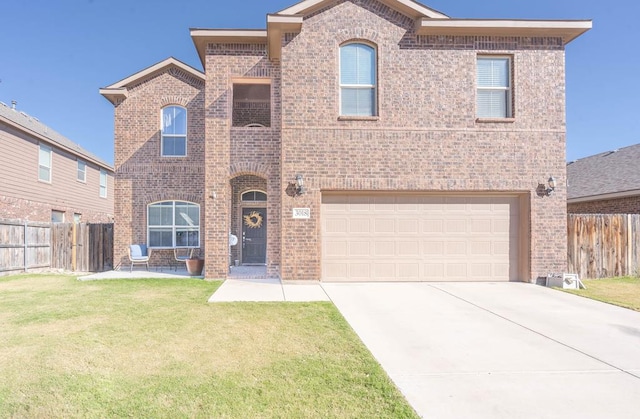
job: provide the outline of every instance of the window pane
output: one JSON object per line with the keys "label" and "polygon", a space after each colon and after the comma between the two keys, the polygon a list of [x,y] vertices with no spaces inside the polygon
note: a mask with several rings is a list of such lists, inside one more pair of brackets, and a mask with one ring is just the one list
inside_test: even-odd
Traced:
{"label": "window pane", "polygon": [[508,92],[505,90],[478,90],[478,103],[477,105],[478,117],[483,118],[504,118],[508,116],[507,111],[507,106]]}
{"label": "window pane", "polygon": [[52,209],[51,216],[51,222],[54,223],[63,223],[64,221],[64,217],[65,213],[61,211],[53,210]]}
{"label": "window pane", "polygon": [[506,58],[479,58],[477,63],[478,81],[478,87],[509,87],[509,60]]}
{"label": "window pane", "polygon": [[261,192],[255,192],[255,201],[266,201],[267,199],[267,197],[265,193]]}
{"label": "window pane", "polygon": [[164,156],[186,156],[186,137],[163,137],[162,154]]}
{"label": "window pane", "polygon": [[199,247],[199,232],[196,230],[187,230],[181,229],[176,231],[176,247]]}
{"label": "window pane", "polygon": [[374,89],[346,88],[342,88],[342,108],[341,115],[362,116],[370,116],[374,115]]}
{"label": "window pane", "polygon": [[82,182],[86,181],[86,164],[82,161],[77,161],[77,180]]}
{"label": "window pane", "polygon": [[173,247],[172,238],[172,229],[154,229],[149,229],[149,247]]}
{"label": "window pane", "polygon": [[50,170],[49,168],[40,166],[39,169],[39,179],[45,181],[50,181]]}
{"label": "window pane", "polygon": [[39,165],[42,166],[46,167],[50,167],[51,157],[51,149],[45,146],[41,145],[39,151]]}
{"label": "window pane", "polygon": [[186,109],[179,107],[170,106],[163,109],[163,116],[162,133],[172,135],[186,135]]}
{"label": "window pane", "polygon": [[367,45],[361,44],[348,44],[340,48],[340,58],[341,84],[359,85],[357,84],[370,85],[375,84],[375,49]]}

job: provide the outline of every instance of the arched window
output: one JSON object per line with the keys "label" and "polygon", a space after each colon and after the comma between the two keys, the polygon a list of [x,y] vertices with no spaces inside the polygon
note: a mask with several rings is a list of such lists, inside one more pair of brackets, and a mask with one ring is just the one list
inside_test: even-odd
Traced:
{"label": "arched window", "polygon": [[163,248],[200,247],[199,237],[200,227],[200,206],[194,203],[181,201],[163,201],[148,205],[148,215],[147,219],[148,227],[148,247]]}
{"label": "arched window", "polygon": [[267,201],[267,196],[264,192],[256,190],[251,190],[253,191],[247,191],[242,194],[241,200],[245,202],[250,201]]}
{"label": "arched window", "polygon": [[161,156],[187,156],[187,110],[179,106],[168,106],[162,109],[161,146]]}
{"label": "arched window", "polygon": [[377,116],[377,111],[376,97],[377,95],[377,84],[376,51],[374,47],[363,43],[348,43],[340,47],[340,104],[341,102],[340,114],[344,116]]}

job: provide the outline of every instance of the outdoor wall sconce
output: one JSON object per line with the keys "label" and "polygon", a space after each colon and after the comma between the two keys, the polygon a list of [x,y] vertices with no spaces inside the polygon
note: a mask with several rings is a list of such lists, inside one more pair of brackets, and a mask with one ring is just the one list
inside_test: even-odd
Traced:
{"label": "outdoor wall sconce", "polygon": [[545,192],[546,196],[550,196],[555,190],[556,186],[556,181],[554,177],[553,176],[548,179],[548,186],[545,190]]}
{"label": "outdoor wall sconce", "polygon": [[300,195],[304,194],[305,190],[304,189],[304,185],[303,176],[299,174],[297,174],[295,178],[295,193],[296,195]]}

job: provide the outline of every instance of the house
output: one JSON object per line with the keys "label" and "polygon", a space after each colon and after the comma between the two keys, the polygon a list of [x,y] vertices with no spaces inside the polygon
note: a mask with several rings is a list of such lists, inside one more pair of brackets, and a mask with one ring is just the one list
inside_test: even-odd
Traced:
{"label": "house", "polygon": [[[129,243],[145,243],[154,249],[152,263],[161,264],[179,247],[199,247],[204,255],[206,278],[226,278],[230,263],[266,265],[268,275],[286,280],[361,281],[532,281],[551,272],[564,272],[566,265],[566,188],[556,187],[553,194],[547,180],[553,177],[559,186],[565,182],[565,45],[591,28],[591,21],[559,21],[456,19],[411,0],[306,0],[268,16],[265,30],[190,29],[204,72],[171,57],[99,90],[115,107],[115,253],[124,262]],[[229,234],[238,237],[238,244],[230,247]]]}
{"label": "house", "polygon": [[594,214],[621,213],[640,214],[640,167],[638,163],[640,159],[640,144],[602,153],[574,161],[567,164],[567,207],[569,213],[578,214]]}
{"label": "house", "polygon": [[15,101],[10,106],[0,101],[0,218],[45,222],[113,222],[114,182],[114,172],[112,166],[44,124],[36,118],[16,109]]}

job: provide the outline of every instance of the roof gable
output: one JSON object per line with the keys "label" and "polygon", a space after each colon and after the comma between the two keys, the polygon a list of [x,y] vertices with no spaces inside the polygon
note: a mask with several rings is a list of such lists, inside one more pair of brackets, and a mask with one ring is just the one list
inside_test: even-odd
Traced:
{"label": "roof gable", "polygon": [[567,183],[568,201],[576,202],[608,198],[618,196],[640,195],[640,169],[638,165],[640,158],[640,144],[631,146],[591,156],[571,162],[567,166]]}
{"label": "roof gable", "polygon": [[172,57],[168,58],[119,81],[106,87],[99,89],[99,91],[106,99],[115,104],[127,97],[127,93],[128,87],[137,84],[145,79],[150,78],[172,67],[178,68],[193,77],[204,83],[205,77],[204,73]]}
{"label": "roof gable", "polygon": [[[377,0],[390,7],[415,19],[422,17],[437,19],[447,19],[448,16],[434,9],[425,6],[413,0]],[[304,0],[275,14],[277,15],[307,15],[316,11],[324,7],[336,0]]]}

